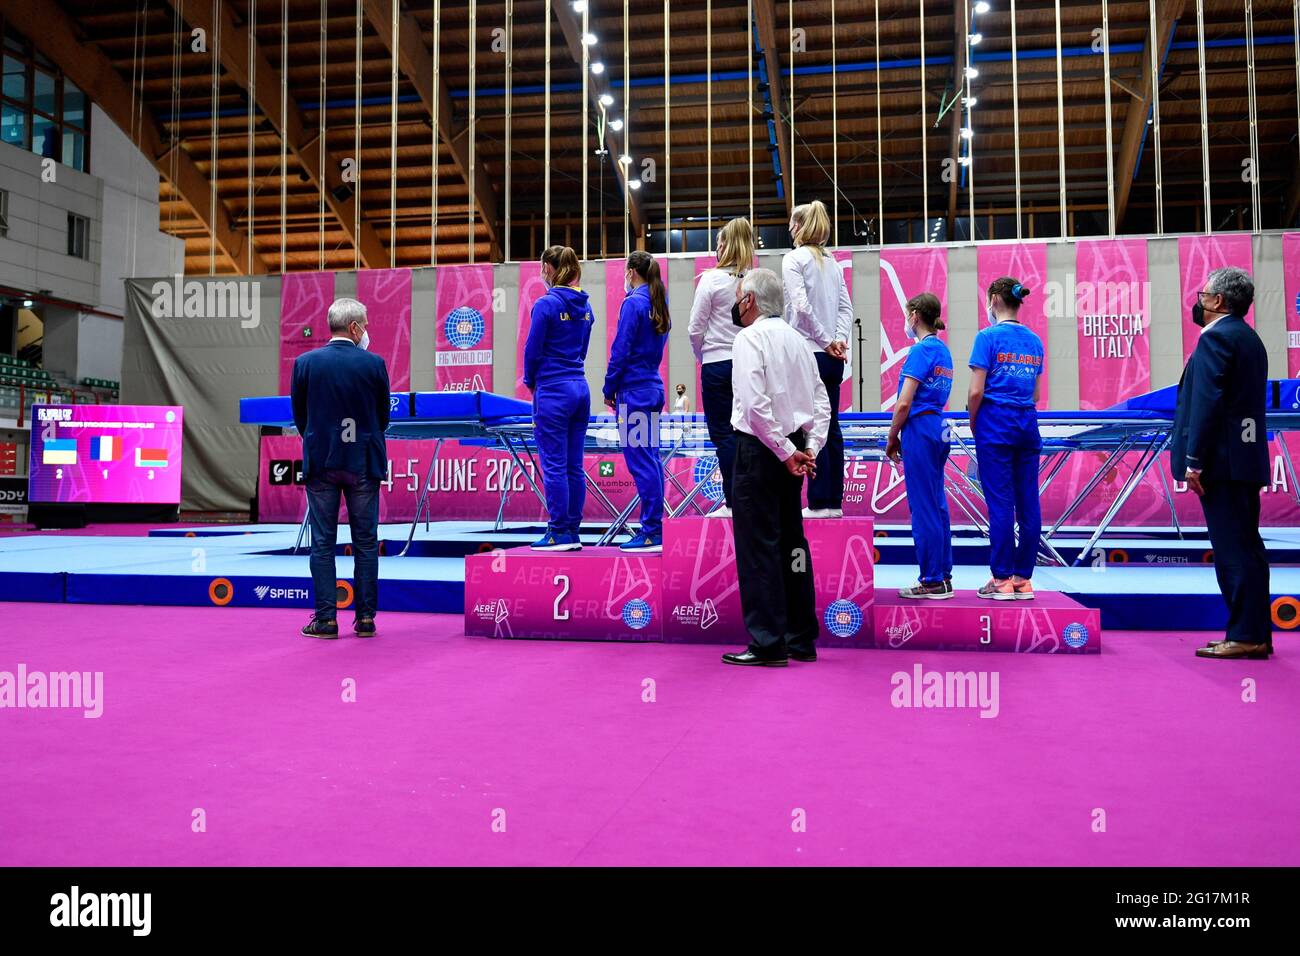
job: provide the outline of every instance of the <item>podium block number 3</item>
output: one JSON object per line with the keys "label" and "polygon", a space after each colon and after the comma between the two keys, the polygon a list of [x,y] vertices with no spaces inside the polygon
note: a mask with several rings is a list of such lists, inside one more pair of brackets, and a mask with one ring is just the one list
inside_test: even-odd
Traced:
{"label": "podium block number 3", "polygon": [[570,619],[570,613],[568,609],[561,610],[561,603],[570,591],[570,581],[567,575],[560,574],[554,577],[553,583],[560,587],[561,589],[554,602],[553,611],[553,619],[557,621],[564,621]]}

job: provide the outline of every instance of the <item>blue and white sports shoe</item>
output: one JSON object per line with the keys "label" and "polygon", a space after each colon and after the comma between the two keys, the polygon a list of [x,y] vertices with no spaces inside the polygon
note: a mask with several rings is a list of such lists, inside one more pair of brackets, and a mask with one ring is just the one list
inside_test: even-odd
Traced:
{"label": "blue and white sports shoe", "polygon": [[653,553],[662,553],[662,535],[648,535],[640,531],[628,541],[620,545],[620,550],[628,552]]}
{"label": "blue and white sports shoe", "polygon": [[533,543],[530,549],[541,551],[564,551],[581,550],[582,546],[578,535],[554,532],[548,531],[544,536]]}

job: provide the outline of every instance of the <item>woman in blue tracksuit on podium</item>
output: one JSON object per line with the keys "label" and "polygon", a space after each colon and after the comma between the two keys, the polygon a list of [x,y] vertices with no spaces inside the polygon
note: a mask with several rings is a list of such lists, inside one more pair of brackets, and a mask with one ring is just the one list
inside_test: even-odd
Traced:
{"label": "woman in blue tracksuit on podium", "polygon": [[546,533],[532,545],[533,550],[562,551],[582,549],[579,533],[586,498],[584,450],[590,411],[590,394],[585,375],[585,360],[594,320],[586,292],[578,288],[582,270],[574,249],[558,245],[547,248],[541,258],[541,273],[549,289],[534,304],[524,352],[524,383],[533,393],[533,415],[549,520]]}
{"label": "woman in blue tracksuit on podium", "polygon": [[603,388],[605,402],[617,415],[623,453],[641,500],[641,525],[639,533],[620,546],[623,551],[662,552],[663,474],[659,450],[659,416],[664,407],[665,393],[659,369],[670,325],[665,289],[654,256],[639,249],[628,257],[625,279],[625,296]]}
{"label": "woman in blue tracksuit on podium", "polygon": [[1011,276],[996,279],[988,288],[987,313],[991,325],[977,333],[969,362],[972,373],[967,407],[975,440],[980,484],[988,507],[992,579],[976,593],[981,598],[996,600],[1033,600],[1031,579],[1037,557],[1041,528],[1038,476],[1042,443],[1037,424],[1036,406],[1044,364],[1044,346],[1039,336],[1018,322],[1019,308],[1031,291]]}
{"label": "woman in blue tracksuit on podium", "polygon": [[953,385],[953,361],[948,347],[937,334],[945,328],[938,297],[931,293],[921,293],[906,303],[906,332],[912,343],[900,374],[897,396],[885,451],[891,461],[902,461],[916,552],[920,569],[919,584],[898,591],[902,598],[939,600],[953,598],[952,576],[953,560],[950,524],[944,481],[944,470],[950,451],[949,426],[943,415]]}

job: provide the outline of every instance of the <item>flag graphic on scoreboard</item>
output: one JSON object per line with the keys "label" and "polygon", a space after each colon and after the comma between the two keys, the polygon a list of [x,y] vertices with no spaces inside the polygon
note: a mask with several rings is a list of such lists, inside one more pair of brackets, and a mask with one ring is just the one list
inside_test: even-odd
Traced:
{"label": "flag graphic on scoreboard", "polygon": [[42,465],[73,465],[77,463],[76,438],[67,438],[65,439],[45,439],[42,448]]}
{"label": "flag graphic on scoreboard", "polygon": [[90,439],[90,456],[93,461],[117,461],[121,459],[122,449],[122,440],[120,436],[97,436]]}
{"label": "flag graphic on scoreboard", "polygon": [[164,468],[168,467],[167,453],[166,449],[150,448],[137,448],[135,452],[135,466],[145,468]]}

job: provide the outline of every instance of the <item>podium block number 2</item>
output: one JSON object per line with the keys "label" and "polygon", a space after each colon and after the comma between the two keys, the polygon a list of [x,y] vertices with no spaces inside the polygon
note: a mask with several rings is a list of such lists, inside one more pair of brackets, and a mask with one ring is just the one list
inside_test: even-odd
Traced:
{"label": "podium block number 2", "polygon": [[562,621],[569,620],[570,614],[568,609],[561,610],[561,603],[570,591],[570,581],[568,575],[560,574],[554,577],[553,583],[560,586],[561,590],[555,599],[553,608],[553,619],[557,621]]}

